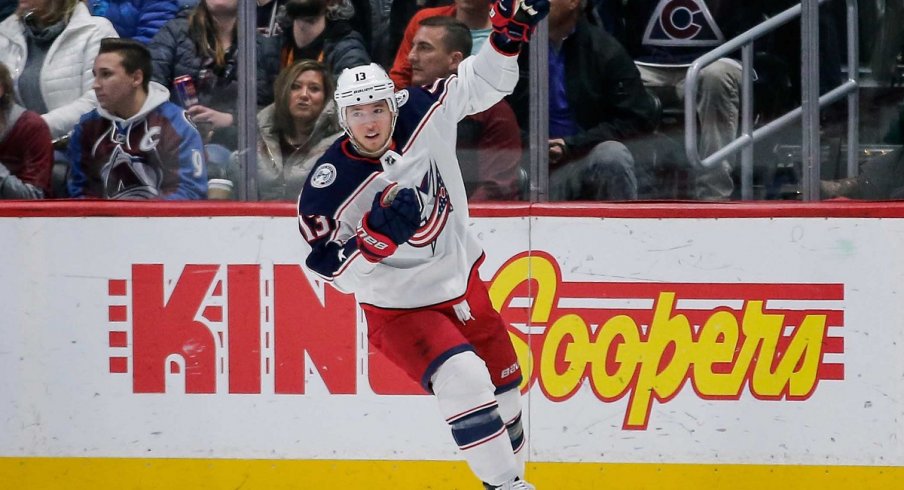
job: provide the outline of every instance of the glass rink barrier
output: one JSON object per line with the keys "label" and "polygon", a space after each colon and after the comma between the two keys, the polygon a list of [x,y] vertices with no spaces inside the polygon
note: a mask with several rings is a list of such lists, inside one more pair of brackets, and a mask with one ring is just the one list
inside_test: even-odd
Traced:
{"label": "glass rink barrier", "polygon": [[[110,121],[80,130],[78,145],[70,145],[72,134],[50,125],[55,152],[47,148],[46,135],[29,127],[30,117],[17,119],[20,133],[34,135],[27,145],[9,145],[6,167],[21,184],[3,191],[3,199],[50,197],[216,199],[238,201],[295,201],[315,165],[334,145],[339,155],[362,157],[341,124],[348,107],[339,107],[334,97],[339,76],[344,69],[373,62],[382,67],[396,90],[397,130],[390,142],[402,169],[413,140],[430,139],[456,157],[469,201],[585,202],[783,200],[895,200],[902,194],[902,59],[897,23],[901,7],[895,3],[858,5],[854,0],[806,1],[807,8],[789,1],[745,6],[737,11],[698,0],[689,3],[665,0],[646,10],[638,4],[573,11],[553,4],[554,15],[539,25],[531,42],[517,56],[517,76],[499,78],[504,97],[474,98],[453,129],[418,131],[435,101],[437,110],[453,106],[446,97],[465,59],[488,46],[489,29],[469,28],[464,36],[459,25],[426,18],[449,17],[449,6],[361,14],[350,1],[275,2],[238,3],[224,15],[204,2],[185,8],[146,42],[152,59],[152,85],[169,91],[170,114],[160,133],[150,134],[144,147],[156,150],[156,140],[168,147],[153,155],[141,149],[145,134],[126,125],[101,139]],[[25,171],[24,148],[40,148],[42,169]],[[180,136],[186,120],[201,140]],[[19,73],[11,59],[10,93]],[[124,194],[121,189],[134,185],[146,190]],[[166,126],[177,125],[175,137]]]}

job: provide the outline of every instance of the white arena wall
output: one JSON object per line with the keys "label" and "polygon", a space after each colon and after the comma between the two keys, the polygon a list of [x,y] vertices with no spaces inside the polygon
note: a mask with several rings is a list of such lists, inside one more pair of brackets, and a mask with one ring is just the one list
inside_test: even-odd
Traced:
{"label": "white arena wall", "polygon": [[[541,489],[625,488],[902,488],[904,469],[904,204],[871,203],[759,204],[488,205],[472,207],[473,229],[488,254],[479,272],[506,321],[527,376],[523,385],[529,439],[529,478]],[[350,296],[339,294],[302,270],[303,246],[291,204],[158,204],[61,201],[0,206],[0,488],[412,488],[463,489],[481,487],[460,461],[434,401],[367,345],[363,317]]]}

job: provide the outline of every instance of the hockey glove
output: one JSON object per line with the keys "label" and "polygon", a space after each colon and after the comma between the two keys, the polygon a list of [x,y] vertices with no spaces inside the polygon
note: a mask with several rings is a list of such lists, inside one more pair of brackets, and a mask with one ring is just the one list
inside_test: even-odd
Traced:
{"label": "hockey glove", "polygon": [[398,246],[406,242],[415,234],[421,223],[421,205],[415,190],[410,188],[401,189],[394,195],[396,188],[395,183],[376,195],[373,202],[371,211],[366,213],[357,232],[358,247],[364,257],[371,262],[378,262],[392,255],[397,250]]}
{"label": "hockey glove", "polygon": [[536,26],[549,12],[549,0],[495,0],[490,11],[490,15],[493,31],[491,38],[492,44],[500,51],[507,54],[518,54],[521,44],[529,41],[530,37]]}

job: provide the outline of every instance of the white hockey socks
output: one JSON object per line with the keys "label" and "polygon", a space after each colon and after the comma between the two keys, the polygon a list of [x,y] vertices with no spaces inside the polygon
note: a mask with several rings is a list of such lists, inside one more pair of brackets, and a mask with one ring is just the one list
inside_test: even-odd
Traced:
{"label": "white hockey socks", "polygon": [[523,429],[521,403],[521,393],[517,387],[496,395],[500,415],[505,424],[518,467],[518,475],[523,479],[525,472],[525,465],[527,453],[526,445],[527,439]]}
{"label": "white hockey socks", "polygon": [[452,356],[441,365],[432,378],[432,386],[442,413],[451,427],[453,437],[461,450],[465,459],[476,476],[484,482],[494,485],[499,485],[519,475],[519,469],[505,425],[500,415],[492,384],[485,363],[473,352],[469,351]]}

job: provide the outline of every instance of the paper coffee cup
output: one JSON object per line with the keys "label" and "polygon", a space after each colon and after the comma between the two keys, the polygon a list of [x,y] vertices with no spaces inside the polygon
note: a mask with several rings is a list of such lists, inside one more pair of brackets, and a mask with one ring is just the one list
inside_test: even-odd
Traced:
{"label": "paper coffee cup", "polygon": [[208,199],[232,199],[233,182],[227,179],[210,179],[208,182]]}

